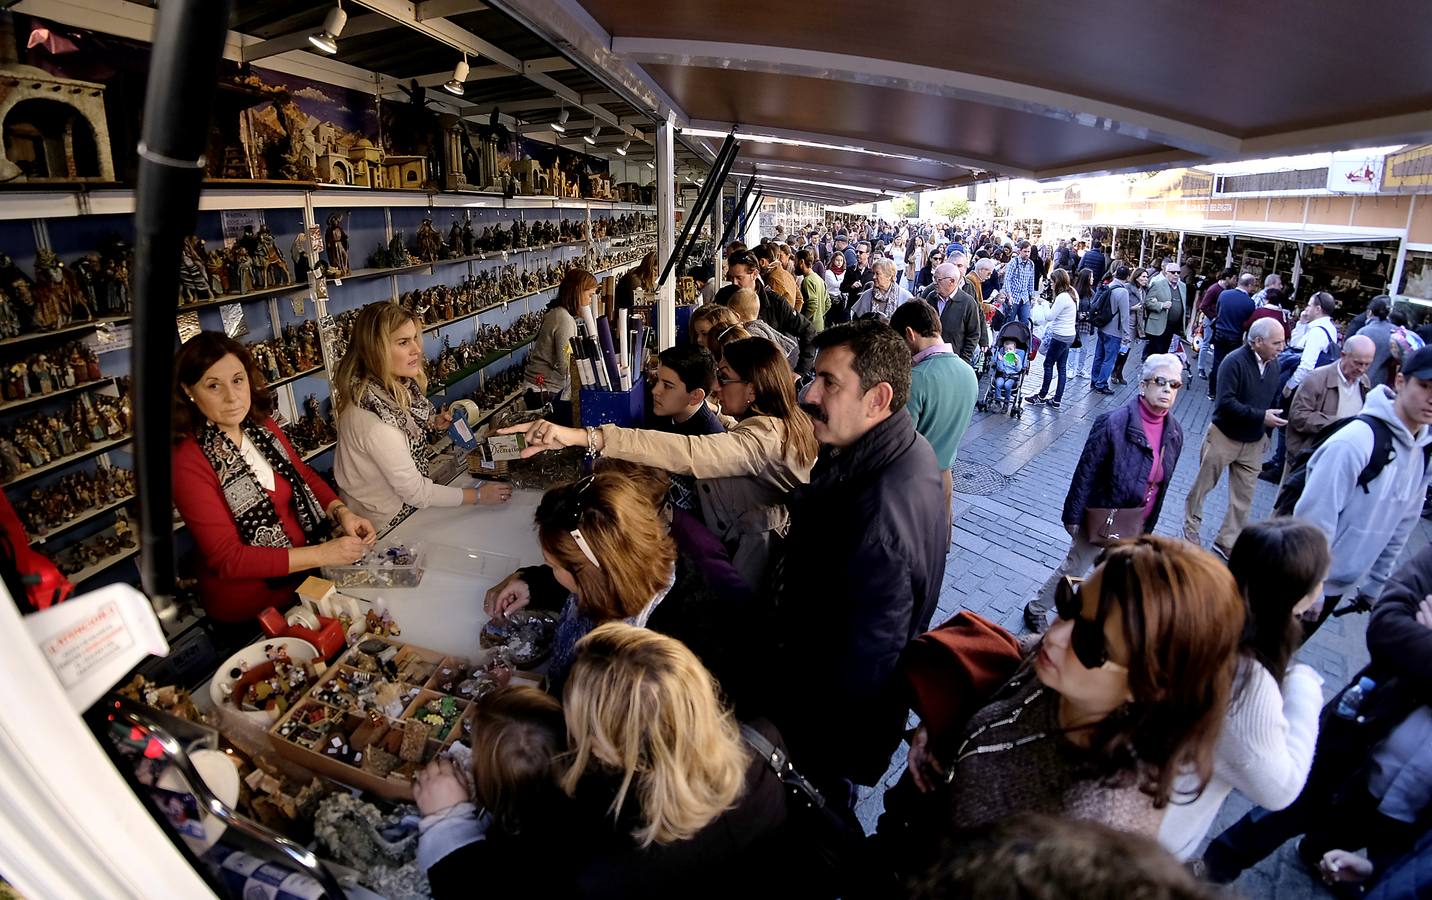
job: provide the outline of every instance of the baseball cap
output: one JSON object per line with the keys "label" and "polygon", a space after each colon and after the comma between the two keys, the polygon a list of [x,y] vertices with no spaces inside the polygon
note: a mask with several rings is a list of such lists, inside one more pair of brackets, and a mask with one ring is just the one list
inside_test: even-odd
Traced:
{"label": "baseball cap", "polygon": [[1415,351],[1404,359],[1400,372],[1406,377],[1414,377],[1422,381],[1432,381],[1432,344]]}

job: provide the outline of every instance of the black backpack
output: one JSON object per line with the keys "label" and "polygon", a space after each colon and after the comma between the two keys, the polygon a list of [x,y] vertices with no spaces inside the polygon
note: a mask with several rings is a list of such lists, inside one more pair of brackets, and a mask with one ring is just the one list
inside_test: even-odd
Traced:
{"label": "black backpack", "polygon": [[[1361,421],[1370,426],[1373,434],[1373,449],[1368,462],[1357,479],[1357,485],[1366,493],[1370,493],[1369,486],[1396,456],[1390,427],[1380,419],[1363,414],[1333,422],[1318,433],[1310,446],[1299,453],[1293,460],[1288,472],[1281,485],[1274,506],[1274,514],[1291,515],[1306,486],[1310,460],[1314,452],[1345,426],[1355,421]],[[1432,457],[1432,443],[1424,448],[1424,473]]]}
{"label": "black backpack", "polygon": [[1102,328],[1114,320],[1117,312],[1112,296],[1115,286],[1111,283],[1099,288],[1098,292],[1093,295],[1089,307],[1089,321],[1094,328]]}

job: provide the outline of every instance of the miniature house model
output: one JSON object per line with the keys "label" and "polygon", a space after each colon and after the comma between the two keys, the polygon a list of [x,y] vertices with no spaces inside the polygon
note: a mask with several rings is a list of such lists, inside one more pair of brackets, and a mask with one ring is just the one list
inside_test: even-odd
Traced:
{"label": "miniature house model", "polygon": [[365,138],[357,141],[348,151],[348,158],[351,175],[348,183],[358,186],[373,188],[381,188],[385,186],[384,175],[383,152]]}
{"label": "miniature house model", "polygon": [[381,166],[386,187],[397,189],[422,189],[426,180],[426,157],[419,155],[387,155],[382,158]]}
{"label": "miniature house model", "polygon": [[103,100],[104,85],[56,76],[35,67],[23,65],[0,66],[0,126],[3,130],[3,146],[0,150],[0,181],[19,180],[31,182],[64,181],[113,182],[115,178]]}

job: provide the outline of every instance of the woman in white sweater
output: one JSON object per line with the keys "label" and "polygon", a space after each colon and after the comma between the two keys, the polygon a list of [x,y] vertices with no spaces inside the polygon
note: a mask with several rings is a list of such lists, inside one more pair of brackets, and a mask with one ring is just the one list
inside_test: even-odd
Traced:
{"label": "woman in white sweater", "polygon": [[452,420],[447,412],[437,412],[427,397],[420,322],[414,314],[393,302],[383,301],[362,308],[355,322],[349,346],[336,371],[335,406],[338,415],[334,473],[343,501],[381,530],[394,526],[418,508],[482,503],[499,504],[511,499],[510,485],[490,483],[476,489],[435,484],[429,477],[429,464],[434,455],[427,440],[429,431],[445,430]]}
{"label": "woman in white sweater", "polygon": [[[1055,297],[1043,335],[1040,349],[1044,356],[1044,377],[1038,393],[1028,399],[1035,404],[1048,403],[1054,409],[1060,408],[1066,383],[1066,365],[1070,350],[1076,338],[1077,296],[1071,284],[1069,273],[1065,270],[1055,268],[1050,276]],[[1052,399],[1047,399],[1057,365],[1058,382]]]}
{"label": "woman in white sweater", "polygon": [[1275,811],[1289,806],[1301,792],[1310,769],[1317,740],[1319,712],[1323,704],[1322,679],[1310,666],[1289,661],[1303,638],[1298,618],[1319,597],[1331,562],[1327,540],[1320,529],[1298,518],[1278,517],[1247,526],[1239,536],[1230,554],[1229,567],[1245,597],[1248,609],[1235,694],[1216,748],[1214,777],[1196,799],[1187,793],[1175,796],[1166,811],[1159,833],[1160,842],[1183,861],[1196,852],[1229,792],[1236,789],[1256,805]]}

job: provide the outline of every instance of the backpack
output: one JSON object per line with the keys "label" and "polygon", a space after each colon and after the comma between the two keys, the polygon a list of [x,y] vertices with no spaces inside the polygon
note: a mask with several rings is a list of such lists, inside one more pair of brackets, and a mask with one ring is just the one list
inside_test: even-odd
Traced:
{"label": "backpack", "polygon": [[[1373,450],[1356,483],[1366,493],[1370,493],[1369,486],[1396,456],[1390,427],[1380,419],[1363,414],[1333,422],[1319,432],[1309,447],[1299,453],[1293,461],[1280,487],[1274,506],[1274,514],[1291,515],[1305,488],[1310,471],[1309,464],[1313,453],[1341,429],[1355,421],[1362,421],[1370,426],[1373,436]],[[1424,448],[1424,473],[1432,457],[1432,443]]]}
{"label": "backpack", "polygon": [[1115,319],[1117,312],[1112,296],[1115,286],[1111,283],[1100,287],[1098,292],[1094,294],[1090,302],[1089,322],[1094,328],[1102,328],[1110,323]]}

